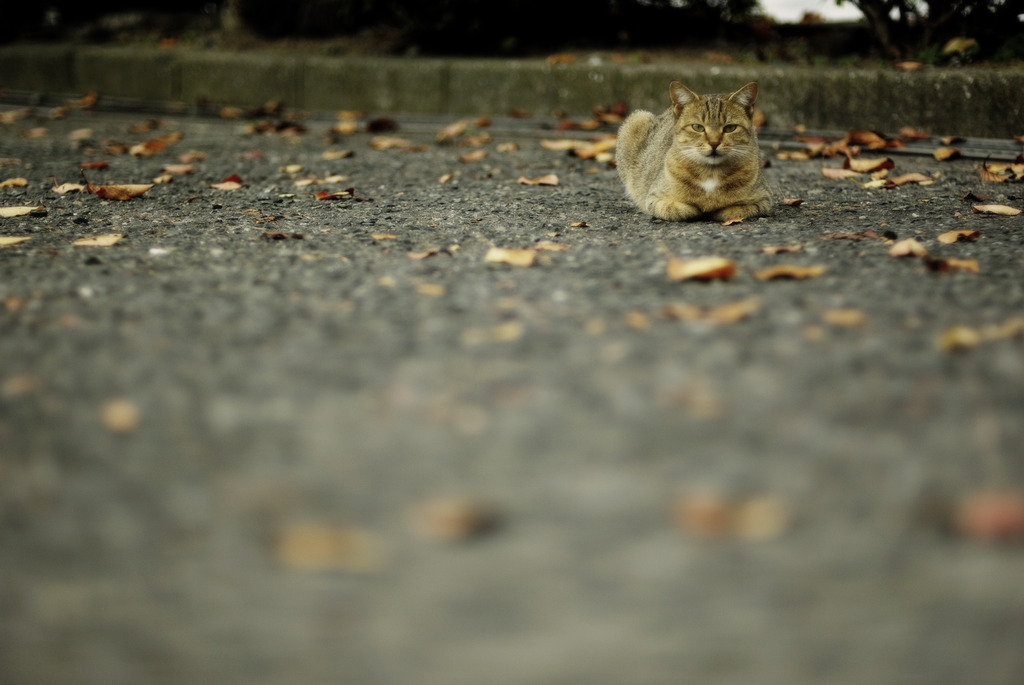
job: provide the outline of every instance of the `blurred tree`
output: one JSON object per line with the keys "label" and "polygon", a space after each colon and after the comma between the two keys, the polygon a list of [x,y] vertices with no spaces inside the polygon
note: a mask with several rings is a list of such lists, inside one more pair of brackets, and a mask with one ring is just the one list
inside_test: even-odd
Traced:
{"label": "blurred tree", "polygon": [[849,2],[860,10],[870,27],[875,38],[888,57],[896,59],[925,55],[937,56],[950,38],[969,37],[975,40],[983,53],[996,54],[1010,45],[1017,45],[1024,34],[1024,24],[1020,18],[1024,5],[1020,0],[836,0],[837,4]]}

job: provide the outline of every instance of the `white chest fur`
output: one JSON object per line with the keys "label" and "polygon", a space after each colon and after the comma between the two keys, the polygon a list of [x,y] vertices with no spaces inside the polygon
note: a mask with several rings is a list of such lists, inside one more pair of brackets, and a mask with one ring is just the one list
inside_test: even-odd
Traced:
{"label": "white chest fur", "polygon": [[717,179],[713,178],[709,178],[700,182],[701,187],[706,193],[710,193],[714,191],[717,187],[719,183]]}

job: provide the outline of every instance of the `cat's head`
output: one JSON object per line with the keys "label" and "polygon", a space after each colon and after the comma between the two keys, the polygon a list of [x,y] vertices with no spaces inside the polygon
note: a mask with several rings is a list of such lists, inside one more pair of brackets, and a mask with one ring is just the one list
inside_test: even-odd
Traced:
{"label": "cat's head", "polygon": [[756,155],[756,132],[752,121],[753,107],[759,90],[755,81],[726,96],[699,95],[676,80],[669,85],[675,119],[675,145],[677,152],[690,161],[713,165],[738,158],[749,159],[751,154]]}

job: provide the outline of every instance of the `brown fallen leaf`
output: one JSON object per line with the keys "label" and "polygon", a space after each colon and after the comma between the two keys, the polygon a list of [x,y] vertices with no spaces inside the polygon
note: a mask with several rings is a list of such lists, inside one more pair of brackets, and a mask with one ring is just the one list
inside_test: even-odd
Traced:
{"label": "brown fallen leaf", "polygon": [[977,214],[991,214],[1007,216],[1015,216],[1020,214],[1022,210],[1005,205],[997,204],[988,204],[986,205],[972,205],[972,211]]}
{"label": "brown fallen leaf", "polygon": [[798,198],[792,198],[782,197],[782,203],[787,206],[794,206],[792,207],[800,206],[803,202],[803,200]]}
{"label": "brown fallen leaf", "polygon": [[104,426],[111,432],[122,435],[127,435],[137,430],[141,423],[142,419],[141,413],[138,407],[134,402],[123,398],[109,401],[102,406],[101,413],[101,419]]}
{"label": "brown fallen leaf", "polygon": [[129,150],[130,154],[137,157],[149,157],[165,149],[171,144],[181,140],[184,135],[180,132],[173,132],[144,141],[133,146]]}
{"label": "brown fallen leaf", "polygon": [[[572,154],[577,157],[583,159],[593,159],[601,157],[603,152],[605,153],[615,148],[617,140],[616,136],[612,135],[603,137],[592,143],[585,145],[576,147],[572,149]],[[599,158],[598,161],[603,161]]]}
{"label": "brown fallen leaf", "polygon": [[471,163],[481,161],[487,157],[489,151],[485,149],[477,149],[462,155],[458,158],[459,162],[466,163]]}
{"label": "brown fallen leaf", "polygon": [[162,167],[161,171],[168,174],[177,175],[186,175],[195,173],[196,169],[195,165],[191,163],[177,163],[175,164],[169,164]]}
{"label": "brown fallen leaf", "polygon": [[705,281],[730,278],[735,275],[736,271],[735,263],[729,259],[715,256],[692,259],[681,259],[673,256],[669,258],[666,268],[666,274],[669,280],[680,282],[688,280],[700,280]]}
{"label": "brown fallen leaf", "polygon": [[735,217],[733,218],[729,218],[722,222],[721,226],[728,226],[740,223],[742,223],[744,219],[741,217]]}
{"label": "brown fallen leaf", "polygon": [[123,234],[105,234],[76,240],[71,243],[75,246],[108,247],[114,245],[123,238]]}
{"label": "brown fallen leaf", "polygon": [[28,183],[27,179],[21,177],[5,179],[4,181],[0,182],[0,188],[15,187],[26,187]]}
{"label": "brown fallen leaf", "polygon": [[856,158],[846,157],[843,163],[843,169],[848,169],[862,173],[867,173],[885,169],[886,170],[894,168],[895,164],[891,158]]}
{"label": "brown fallen leaf", "polygon": [[333,200],[348,199],[354,197],[354,188],[333,192],[324,190],[316,192],[313,196],[318,200],[322,201],[329,200]]}
{"label": "brown fallen leaf", "polygon": [[913,172],[886,179],[885,180],[885,187],[891,187],[900,186],[909,183],[916,183],[920,185],[929,185],[935,182],[933,178],[917,172]]}
{"label": "brown fallen leaf", "polygon": [[277,560],[286,566],[300,571],[340,571],[354,573],[371,573],[379,570],[383,565],[384,556],[381,543],[376,537],[358,528],[309,523],[290,525],[279,531],[273,545],[273,553]]}
{"label": "brown fallen leaf", "polygon": [[370,141],[371,148],[382,151],[385,150],[396,149],[404,151],[413,152],[426,151],[430,147],[426,145],[416,145],[404,138],[385,136],[374,136]]}
{"label": "brown fallen leaf", "polygon": [[89,161],[80,163],[79,168],[87,170],[101,170],[106,168],[109,166],[109,162],[102,160],[95,161]]}
{"label": "brown fallen leaf", "polygon": [[210,188],[227,191],[237,190],[243,187],[242,180],[237,174],[231,174],[220,182],[213,184],[208,184]]}
{"label": "brown fallen leaf", "polygon": [[755,271],[753,275],[760,280],[793,279],[797,280],[818,277],[825,273],[827,269],[825,266],[808,266],[786,265],[780,265]]}
{"label": "brown fallen leaf", "polygon": [[845,327],[859,327],[865,324],[867,319],[866,315],[862,310],[849,308],[843,309],[833,309],[822,311],[822,318],[823,321],[834,326]]}
{"label": "brown fallen leaf", "polygon": [[74,183],[65,183],[58,186],[54,186],[51,191],[60,194],[65,194],[73,192],[85,192],[87,188],[83,185]]}
{"label": "brown fallen leaf", "polygon": [[485,255],[484,261],[490,263],[502,263],[522,267],[529,267],[534,263],[536,256],[536,250],[532,249],[513,249],[507,248],[491,247]]}
{"label": "brown fallen leaf", "polygon": [[849,145],[857,145],[864,146],[870,149],[881,149],[888,146],[888,142],[885,137],[880,134],[873,131],[865,130],[855,130],[847,133],[844,138],[844,142]]}
{"label": "brown fallen leaf", "polygon": [[940,335],[937,341],[938,348],[943,351],[952,351],[969,349],[974,347],[983,342],[983,338],[980,332],[972,328],[965,326],[956,326],[945,331]]}
{"label": "brown fallen leaf", "polygon": [[788,505],[779,497],[763,495],[742,499],[727,498],[714,493],[692,493],[679,496],[673,506],[672,517],[678,527],[696,537],[705,539],[728,538],[738,538],[751,541],[773,540],[783,534],[790,526],[791,515]]}
{"label": "brown fallen leaf", "polygon": [[412,524],[415,531],[423,537],[442,542],[459,542],[480,537],[495,530],[500,525],[500,517],[494,506],[466,497],[438,497],[427,501],[416,507],[412,514]]}
{"label": "brown fallen leaf", "polygon": [[438,283],[416,283],[415,288],[417,294],[430,297],[440,297],[445,295],[446,291],[446,286]]}
{"label": "brown fallen leaf", "polygon": [[0,236],[0,247],[16,245],[26,241],[31,240],[31,236]]}
{"label": "brown fallen leaf", "polygon": [[854,170],[846,168],[839,168],[823,167],[822,170],[823,175],[831,179],[841,179],[857,177],[861,174]]}
{"label": "brown fallen leaf", "polygon": [[979,491],[965,496],[956,503],[953,513],[953,522],[955,530],[963,536],[989,542],[1015,542],[1024,540],[1024,493],[1017,491],[997,490],[995,491]]}
{"label": "brown fallen leaf", "polygon": [[735,323],[755,313],[759,310],[761,303],[759,298],[754,297],[716,306],[702,313],[701,318],[708,321],[719,324],[730,324]]}
{"label": "brown fallen leaf", "polygon": [[975,241],[981,236],[981,232],[977,230],[954,230],[939,235],[937,239],[940,243],[947,244],[952,244],[958,242],[971,242]]}
{"label": "brown fallen leaf", "polygon": [[894,243],[889,250],[889,255],[896,258],[909,257],[926,257],[928,253],[924,245],[914,238],[908,238]]}
{"label": "brown fallen leaf", "polygon": [[938,161],[945,161],[958,159],[963,155],[959,149],[950,147],[941,147],[933,151],[933,157]]}
{"label": "brown fallen leaf", "polygon": [[797,245],[779,246],[766,246],[761,248],[761,251],[766,254],[773,255],[785,253],[791,253],[803,251],[803,246],[798,244]]}
{"label": "brown fallen leaf", "polygon": [[301,240],[305,240],[305,235],[300,233],[289,233],[278,231],[270,231],[262,233],[259,237],[260,239],[270,241],[278,241],[290,239]]}
{"label": "brown fallen leaf", "polygon": [[0,218],[10,218],[29,215],[34,211],[43,209],[42,205],[37,206],[24,206],[4,207],[0,207]]}
{"label": "brown fallen leaf", "polygon": [[941,273],[947,273],[960,270],[976,273],[980,273],[980,268],[977,260],[973,259],[950,258],[940,259],[932,258],[927,255],[924,259],[924,263],[929,270]]}
{"label": "brown fallen leaf", "polygon": [[541,147],[550,151],[569,151],[586,146],[586,142],[578,140],[563,138],[557,139],[544,139],[540,140]]}
{"label": "brown fallen leaf", "polygon": [[524,185],[532,185],[555,186],[559,186],[559,180],[557,175],[552,173],[536,178],[528,178],[521,175],[517,180],[517,184]]}

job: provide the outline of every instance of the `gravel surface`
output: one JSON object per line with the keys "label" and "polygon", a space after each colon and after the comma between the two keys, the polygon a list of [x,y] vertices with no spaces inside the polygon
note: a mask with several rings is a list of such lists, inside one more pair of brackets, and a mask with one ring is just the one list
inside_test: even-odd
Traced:
{"label": "gravel surface", "polygon": [[[45,205],[45,214],[0,219],[0,235],[32,238],[0,249],[0,674],[3,684],[320,683],[452,685],[521,683],[1014,684],[1024,681],[1024,548],[1012,502],[971,520],[965,498],[1024,487],[1024,342],[1024,216],[973,214],[972,204],[1024,206],[1022,185],[981,183],[977,161],[900,156],[889,176],[921,171],[935,182],[873,189],[822,175],[822,163],[773,160],[765,174],[795,206],[780,205],[774,217],[729,226],[654,222],[628,205],[613,167],[540,146],[559,135],[534,124],[495,122],[483,161],[458,162],[469,149],[435,143],[436,127],[401,121],[399,131],[325,139],[327,123],[312,121],[304,135],[242,134],[243,123],[167,116],[153,132],[129,132],[144,116],[73,112],[66,118],[0,124],[0,180],[24,176],[28,186],[0,188],[0,207]],[[195,170],[127,202],[50,192],[54,183],[80,182],[78,163],[103,158],[110,167],[86,172],[91,183],[146,183],[190,149],[206,154]],[[670,259],[729,258],[737,270],[731,279],[672,281],[665,273]],[[110,138],[134,144],[177,129],[185,137],[149,158],[96,152]],[[762,280],[755,272],[779,265],[826,267],[814,278]],[[529,267],[487,261],[493,247],[531,250]],[[916,237],[931,257],[891,257],[892,241]],[[375,135],[400,136],[427,150],[372,149]],[[73,245],[78,238],[122,234],[110,247]],[[938,235],[977,229],[977,240],[942,244]],[[209,188],[234,173],[243,181],[237,191]],[[557,174],[558,186],[519,184],[548,174]],[[312,193],[349,189],[353,195],[318,201]],[[297,188],[298,178],[349,180]],[[977,272],[956,268],[951,259],[976,260]],[[325,161],[325,149],[355,154]],[[770,255],[764,247],[800,247]]]}

